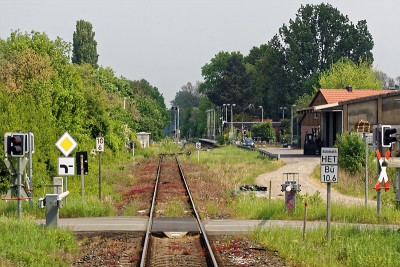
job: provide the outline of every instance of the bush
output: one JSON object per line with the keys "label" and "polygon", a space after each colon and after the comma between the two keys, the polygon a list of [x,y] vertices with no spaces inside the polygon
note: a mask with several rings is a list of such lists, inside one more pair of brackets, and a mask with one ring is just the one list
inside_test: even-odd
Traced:
{"label": "bush", "polygon": [[261,137],[262,140],[269,142],[269,140],[273,140],[275,137],[275,132],[271,122],[267,122],[263,123],[258,123],[253,125],[251,129],[251,130],[253,137]]}
{"label": "bush", "polygon": [[[353,132],[344,132],[343,134],[337,135],[337,139],[335,145],[338,149],[338,155],[339,159],[338,164],[340,168],[353,174],[361,173],[365,167],[365,144],[362,139],[357,133]],[[373,162],[374,156],[374,152],[368,149],[368,166],[374,166]]]}

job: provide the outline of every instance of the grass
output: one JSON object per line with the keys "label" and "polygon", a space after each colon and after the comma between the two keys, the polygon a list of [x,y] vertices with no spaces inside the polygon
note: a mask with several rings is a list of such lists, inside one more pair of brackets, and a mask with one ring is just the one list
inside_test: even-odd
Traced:
{"label": "grass", "polygon": [[[232,203],[235,217],[246,219],[293,220],[303,220],[306,196],[298,194],[296,200],[296,207],[295,211],[291,213],[287,213],[285,209],[285,204],[283,200],[272,200],[270,201],[266,198],[259,198],[254,195],[242,196],[234,199]],[[348,223],[389,224],[398,224],[400,221],[400,211],[390,204],[382,207],[380,217],[377,216],[377,212],[375,207],[353,206],[348,206],[332,203],[331,206],[331,220],[335,222]],[[315,199],[312,201],[309,200],[316,196],[309,196],[307,201],[308,205],[307,210],[307,220],[312,221],[321,221],[326,220],[326,204],[321,200]]]}
{"label": "grass", "polygon": [[[180,156],[185,174],[189,181],[194,198],[202,204],[197,207],[203,218],[223,218],[228,217],[248,219],[277,219],[303,220],[304,202],[308,201],[307,220],[326,220],[326,205],[318,194],[312,196],[298,194],[296,208],[293,213],[286,213],[283,200],[274,200],[270,201],[266,198],[257,198],[254,194],[234,196],[233,192],[239,185],[254,184],[257,176],[263,173],[273,171],[282,166],[282,162],[262,157],[256,152],[229,146],[208,151],[200,151],[199,163],[195,148],[187,144],[187,150],[195,151],[191,156]],[[280,255],[289,263],[298,266],[396,266],[395,258],[399,258],[400,247],[395,242],[400,233],[382,230],[360,230],[349,228],[332,228],[332,240],[329,245],[325,239],[325,229],[309,230],[304,242],[298,229],[281,229],[259,230],[249,235],[269,248],[277,249]],[[69,258],[75,253],[77,247],[71,232],[37,226],[33,218],[44,218],[45,210],[36,208],[37,198],[46,194],[44,188],[42,192],[35,192],[34,208],[30,207],[28,202],[23,202],[23,220],[16,220],[17,202],[0,202],[0,229],[3,233],[0,239],[0,266],[67,266]],[[128,156],[105,160],[103,168],[103,201],[98,200],[98,173],[95,168],[85,178],[85,202],[81,201],[81,184],[80,177],[70,177],[68,181],[70,194],[66,203],[60,210],[60,217],[111,216],[117,214],[115,204],[121,200],[128,186],[135,185],[138,181],[133,169],[137,169],[137,164],[162,152],[171,153],[179,151],[171,141],[166,141],[158,147],[153,147],[135,156],[135,162]],[[363,223],[381,223],[400,224],[400,211],[394,208],[392,194],[383,193],[383,204],[380,217],[377,216],[376,208],[360,206],[331,205],[332,222]],[[340,175],[339,186],[344,182],[347,194],[358,195],[363,193],[362,186],[351,188],[357,177]],[[182,213],[182,208],[175,203],[171,203],[167,211],[170,216]],[[127,207],[124,211],[123,215],[136,215],[141,203]],[[316,168],[314,176],[319,180],[319,168]]]}
{"label": "grass", "polygon": [[[340,169],[338,170],[339,183],[332,183],[332,188],[343,194],[356,197],[365,198],[365,184],[366,180],[365,175],[365,171],[357,174],[348,173]],[[368,183],[367,187],[369,200],[375,200],[377,195],[376,191],[374,187],[377,181],[378,176],[379,175],[375,173],[371,175],[371,172],[368,176]],[[389,194],[393,192],[394,184],[395,186],[396,168],[388,168],[387,172],[391,189]],[[311,176],[315,181],[320,182],[320,165],[318,165],[313,171]],[[394,198],[392,198],[382,190],[383,193],[382,196],[386,202],[390,202],[395,205]],[[377,168],[371,168],[374,170]]]}
{"label": "grass", "polygon": [[185,209],[182,205],[181,201],[173,201],[169,203],[168,204],[165,209],[163,215],[169,217],[176,217],[185,216]]}
{"label": "grass", "polygon": [[271,160],[261,156],[257,152],[241,149],[234,146],[227,146],[222,148],[200,152],[200,163],[198,163],[197,153],[193,153],[190,157],[186,156],[181,156],[183,170],[188,181],[190,189],[194,198],[196,203],[203,203],[196,208],[203,218],[224,218],[231,216],[233,213],[231,204],[234,199],[232,197],[234,189],[246,184],[254,184],[257,176],[268,171],[273,171],[283,165],[282,161]]}
{"label": "grass", "polygon": [[72,232],[56,228],[39,227],[32,218],[26,218],[23,220],[19,220],[2,216],[0,219],[0,230],[1,234],[0,243],[0,266],[70,266],[70,260],[72,255],[77,252],[77,248],[75,238]]}
{"label": "grass", "polygon": [[[277,169],[284,164],[279,161],[272,161],[267,158],[262,156],[257,152],[237,148],[236,146],[228,146],[221,148],[208,151],[200,151],[200,158],[199,163],[203,165],[207,166],[208,171],[220,173],[219,178],[223,179],[222,184],[229,187],[246,184],[254,184],[257,176],[263,173],[272,171]],[[197,152],[189,158],[192,163],[197,163]]]}
{"label": "grass", "polygon": [[400,237],[400,232],[396,232],[384,229],[375,229],[369,230],[350,227],[333,227],[331,230],[331,241],[327,243],[326,236],[326,230],[321,228],[307,231],[305,239],[302,238],[302,230],[291,228],[273,228],[266,230],[260,229],[250,233],[250,237],[254,240],[261,243],[270,249],[276,250],[286,263],[295,266],[306,266],[313,267],[322,266],[326,267],[347,266],[355,267],[374,266],[398,266],[400,257],[400,249],[398,241]]}

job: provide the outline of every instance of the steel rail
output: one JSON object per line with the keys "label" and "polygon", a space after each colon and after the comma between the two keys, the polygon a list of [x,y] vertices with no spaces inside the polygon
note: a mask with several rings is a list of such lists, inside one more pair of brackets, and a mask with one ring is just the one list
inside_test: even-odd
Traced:
{"label": "steel rail", "polygon": [[159,180],[161,169],[161,165],[163,157],[161,154],[159,157],[159,162],[157,170],[157,174],[155,184],[152,200],[151,205],[150,213],[147,227],[145,235],[145,237],[142,254],[141,258],[140,267],[145,267],[146,259],[147,261],[147,251],[149,244],[150,234],[152,226],[153,220],[153,214],[155,206],[155,201],[158,188]]}
{"label": "steel rail", "polygon": [[186,192],[188,196],[194,212],[196,219],[201,231],[201,235],[202,235],[209,253],[209,256],[211,260],[214,267],[218,267],[218,265],[217,261],[215,257],[209,241],[206,234],[205,228],[197,211],[191,194],[187,183],[181,166],[176,155],[175,154],[175,158],[178,165],[180,175],[183,182],[185,186]]}
{"label": "steel rail", "polygon": [[[178,166],[180,176],[183,183],[185,187],[186,192],[189,198],[190,205],[191,205],[196,218],[196,220],[200,229],[201,237],[202,235],[207,250],[209,255],[209,261],[210,259],[214,267],[218,267],[218,264],[213,252],[209,241],[206,234],[205,228],[196,209],[194,202],[180,164],[177,156],[175,153],[175,159]],[[150,239],[151,231],[153,220],[153,216],[158,188],[160,178],[161,168],[163,157],[162,153],[159,157],[159,163],[157,171],[156,182],[154,189],[151,205],[149,219],[146,231],[142,254],[140,263],[140,267],[145,267],[146,265],[148,250]]]}

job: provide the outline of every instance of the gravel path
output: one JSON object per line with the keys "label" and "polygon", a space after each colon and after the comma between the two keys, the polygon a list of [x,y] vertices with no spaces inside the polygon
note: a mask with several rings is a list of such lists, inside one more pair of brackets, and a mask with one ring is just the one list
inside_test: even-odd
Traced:
{"label": "gravel path", "polygon": [[[327,195],[327,188],[326,184],[321,183],[310,178],[311,173],[320,163],[320,156],[303,156],[303,150],[298,149],[278,148],[266,148],[267,151],[274,154],[280,154],[282,162],[286,162],[284,166],[273,172],[263,174],[257,177],[256,181],[258,185],[269,187],[270,180],[271,182],[271,197],[275,199],[284,199],[284,192],[281,192],[281,184],[283,184],[286,179],[285,173],[299,173],[299,183],[301,186],[301,194],[303,195],[307,193],[310,195],[314,195],[318,191],[319,191],[323,200],[326,201]],[[348,196],[342,194],[333,189],[331,191],[331,202],[342,203],[348,205],[365,205],[365,199]],[[376,206],[376,201],[369,200],[368,205],[371,206]],[[289,176],[289,181],[290,179],[292,176]],[[340,176],[339,181],[340,183]]]}

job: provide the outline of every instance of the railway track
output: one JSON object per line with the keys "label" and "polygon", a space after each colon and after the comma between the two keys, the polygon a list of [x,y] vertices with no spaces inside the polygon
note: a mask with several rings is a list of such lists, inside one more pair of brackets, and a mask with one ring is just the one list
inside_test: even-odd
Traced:
{"label": "railway track", "polygon": [[143,249],[140,264],[141,267],[158,266],[156,267],[169,266],[212,266],[217,267],[218,265],[202,222],[197,211],[182,170],[176,155],[170,155],[164,154],[159,156],[159,162],[156,179],[149,216],[149,222],[145,233]]}

